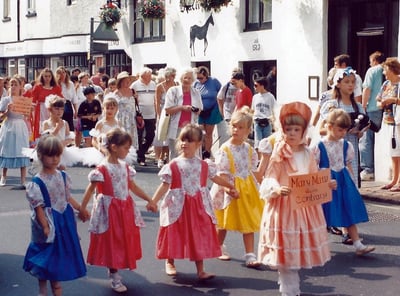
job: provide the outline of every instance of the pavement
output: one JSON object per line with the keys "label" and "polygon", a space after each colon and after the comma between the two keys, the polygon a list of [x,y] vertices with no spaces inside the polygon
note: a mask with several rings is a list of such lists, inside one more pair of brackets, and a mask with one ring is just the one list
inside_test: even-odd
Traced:
{"label": "pavement", "polygon": [[389,190],[381,189],[382,186],[386,184],[387,183],[375,181],[362,181],[361,186],[361,188],[359,188],[360,193],[363,198],[363,199],[378,202],[393,204],[400,205],[400,192],[392,192]]}

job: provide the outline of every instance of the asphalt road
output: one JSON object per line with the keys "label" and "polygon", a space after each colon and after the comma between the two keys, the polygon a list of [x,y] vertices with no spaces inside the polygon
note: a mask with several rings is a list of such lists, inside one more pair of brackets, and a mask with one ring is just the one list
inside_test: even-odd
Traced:
{"label": "asphalt road", "polygon": [[[355,256],[353,248],[342,244],[339,236],[331,235],[332,260],[324,266],[300,272],[302,295],[354,295],[379,296],[400,295],[400,207],[395,205],[375,204],[367,203],[371,222],[358,225],[364,243],[376,246],[376,251],[369,256],[361,257]],[[155,244],[158,227],[158,215],[146,212],[143,201],[137,201],[147,226],[142,230],[142,241],[143,257],[138,263],[138,268],[134,271],[121,271],[129,292],[122,295],[178,295],[229,295],[233,296],[252,295],[278,295],[277,272],[265,267],[257,270],[244,267],[242,237],[237,233],[229,233],[226,242],[232,257],[232,261],[224,262],[214,259],[205,261],[206,270],[215,273],[217,277],[207,282],[197,281],[194,263],[184,260],[178,260],[176,264],[178,272],[177,277],[170,277],[165,274],[163,261],[155,259]],[[11,190],[12,186],[8,185],[0,189],[0,296],[16,296],[37,295],[37,280],[22,270],[22,264],[25,252],[30,239],[29,212],[27,202],[22,191]],[[98,296],[117,295],[110,289],[105,268],[89,266],[86,278],[63,283],[64,295],[94,295]],[[139,170],[136,181],[147,193],[152,194],[160,182],[153,167]],[[73,194],[80,201],[88,181],[87,180],[88,168],[68,168],[74,187]],[[78,229],[84,254],[87,254],[88,240],[87,223],[78,222]],[[18,185],[18,170],[11,170],[8,184]]]}

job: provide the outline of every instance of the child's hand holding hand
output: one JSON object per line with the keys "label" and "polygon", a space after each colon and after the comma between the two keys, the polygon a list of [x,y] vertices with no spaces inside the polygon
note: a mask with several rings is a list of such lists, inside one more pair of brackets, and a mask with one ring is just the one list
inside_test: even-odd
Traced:
{"label": "child's hand holding hand", "polygon": [[147,211],[150,211],[156,213],[158,211],[158,207],[156,203],[152,200],[150,200],[146,206]]}
{"label": "child's hand holding hand", "polygon": [[225,191],[227,194],[234,198],[239,198],[239,194],[237,190],[234,188],[226,188]]}
{"label": "child's hand holding hand", "polygon": [[90,219],[90,214],[86,209],[82,209],[82,207],[79,211],[78,217],[84,222],[85,222]]}

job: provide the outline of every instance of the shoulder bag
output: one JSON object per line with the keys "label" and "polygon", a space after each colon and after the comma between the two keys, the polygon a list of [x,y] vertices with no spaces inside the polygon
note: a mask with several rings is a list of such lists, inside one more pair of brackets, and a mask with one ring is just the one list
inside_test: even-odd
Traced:
{"label": "shoulder bag", "polygon": [[136,117],[135,115],[137,127],[139,129],[143,129],[145,125],[145,123],[141,112],[139,107],[137,99],[133,93],[134,101],[135,99],[135,103]]}

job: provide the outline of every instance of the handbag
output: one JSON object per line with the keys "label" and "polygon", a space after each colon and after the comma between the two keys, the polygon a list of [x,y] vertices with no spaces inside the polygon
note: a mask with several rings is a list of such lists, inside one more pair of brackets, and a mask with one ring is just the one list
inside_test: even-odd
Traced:
{"label": "handbag", "polygon": [[[396,123],[394,123],[392,129],[392,134],[391,143],[392,149],[396,149],[396,145],[397,147],[395,132],[396,134]],[[392,104],[394,105],[393,107],[394,117],[395,119],[395,116],[397,112],[396,113],[397,105],[397,101],[396,104]]]}
{"label": "handbag", "polygon": [[145,123],[141,112],[138,103],[137,99],[134,95],[135,104],[136,116],[135,115],[137,127],[139,129],[143,129],[145,125]]}
{"label": "handbag", "polygon": [[213,108],[205,110],[202,110],[199,115],[199,116],[204,119],[206,119],[211,115]]}
{"label": "handbag", "polygon": [[256,118],[255,120],[256,124],[263,128],[269,126],[270,122],[268,118],[260,118],[262,119]]}
{"label": "handbag", "polygon": [[170,115],[166,113],[165,109],[164,108],[161,112],[160,117],[158,124],[157,131],[157,137],[158,141],[165,141],[167,138],[169,127],[170,120],[171,116]]}

